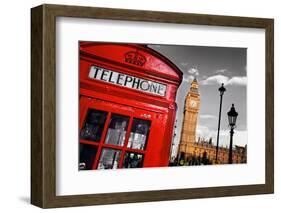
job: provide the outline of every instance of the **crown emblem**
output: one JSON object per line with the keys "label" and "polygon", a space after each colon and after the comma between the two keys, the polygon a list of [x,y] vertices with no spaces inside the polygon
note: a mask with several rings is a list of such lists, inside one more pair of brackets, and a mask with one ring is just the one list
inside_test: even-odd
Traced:
{"label": "crown emblem", "polygon": [[139,66],[143,66],[146,62],[146,58],[136,50],[137,51],[130,51],[125,54],[125,60],[128,64],[129,63]]}

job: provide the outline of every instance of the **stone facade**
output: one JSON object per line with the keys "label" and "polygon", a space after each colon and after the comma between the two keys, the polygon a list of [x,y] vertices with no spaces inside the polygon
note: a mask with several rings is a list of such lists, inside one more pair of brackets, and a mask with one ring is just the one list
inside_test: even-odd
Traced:
{"label": "stone facade", "polygon": [[[207,140],[199,138],[197,142],[193,143],[189,143],[187,146],[187,152],[185,152],[185,161],[189,161],[193,158],[201,159],[205,156],[210,162],[212,164],[217,163],[215,162],[216,152],[216,146],[212,143],[212,139]],[[232,159],[234,164],[237,163],[246,163],[247,157],[247,146],[244,147],[235,145],[233,150]],[[218,152],[218,164],[228,164],[229,149],[226,147],[219,147]]]}
{"label": "stone facade", "polygon": [[178,151],[180,152],[178,153],[185,153],[185,157],[187,157],[188,149],[189,144],[191,144],[195,143],[196,139],[196,129],[198,117],[198,113],[200,108],[200,95],[198,89],[198,83],[196,79],[194,79],[192,83],[189,91],[186,98],[185,102],[184,115],[181,134],[181,138]]}

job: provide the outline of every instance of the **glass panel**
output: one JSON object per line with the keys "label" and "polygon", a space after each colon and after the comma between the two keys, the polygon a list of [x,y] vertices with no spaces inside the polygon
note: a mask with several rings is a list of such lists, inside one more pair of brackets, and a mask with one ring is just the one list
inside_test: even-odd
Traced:
{"label": "glass panel", "polygon": [[79,160],[79,170],[91,170],[92,168],[93,163],[96,156],[97,151],[97,147],[92,145],[84,144],[80,143],[79,146],[80,151]]}
{"label": "glass panel", "polygon": [[123,168],[141,168],[143,165],[143,155],[141,154],[134,153],[130,153],[126,152],[125,155],[123,164]]}
{"label": "glass panel", "polygon": [[92,141],[99,142],[101,138],[105,123],[107,115],[107,112],[90,109],[91,110],[88,110],[86,118],[84,124],[83,128],[81,130],[80,135],[80,139],[90,140]]}
{"label": "glass panel", "polygon": [[145,149],[149,134],[150,129],[151,121],[134,118],[133,121],[132,129],[131,131],[129,140],[127,148],[137,149],[143,150]]}
{"label": "glass panel", "polygon": [[233,119],[233,123],[235,126],[236,122],[237,117],[234,117]]}
{"label": "glass panel", "polygon": [[124,144],[125,138],[129,120],[129,117],[113,114],[111,118],[107,134],[105,142],[107,144],[111,144],[121,146],[125,145]]}
{"label": "glass panel", "polygon": [[121,151],[116,150],[112,149],[103,149],[102,152],[99,162],[98,167],[98,169],[117,169],[119,160],[120,160]]}

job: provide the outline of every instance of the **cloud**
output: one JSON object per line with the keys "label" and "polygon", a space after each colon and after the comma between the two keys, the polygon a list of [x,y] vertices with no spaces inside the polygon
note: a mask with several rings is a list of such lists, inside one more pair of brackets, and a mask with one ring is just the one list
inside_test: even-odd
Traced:
{"label": "cloud", "polygon": [[184,73],[183,77],[183,81],[190,82],[192,82],[194,78],[192,75],[187,75],[189,74]]}
{"label": "cloud", "polygon": [[218,117],[213,115],[207,114],[203,114],[198,116],[202,119],[214,119]]}
{"label": "cloud", "polygon": [[[203,138],[208,141],[211,137],[214,145],[216,142],[217,135],[217,131],[215,130],[211,130],[206,126],[202,125],[198,125],[197,128],[196,133],[197,139],[198,141],[198,137]],[[233,145],[237,145],[244,146],[246,143],[247,145],[248,135],[247,130],[235,130],[235,133],[233,139]],[[230,138],[230,134],[228,129],[221,129],[220,132],[219,141],[219,145],[222,146],[227,147],[229,146]]]}
{"label": "cloud", "polygon": [[222,83],[226,84],[228,82],[229,78],[227,76],[221,75],[220,74],[218,75],[211,76],[201,82],[204,85],[209,85],[222,84]]}
{"label": "cloud", "polygon": [[187,62],[182,62],[179,64],[183,67],[185,67],[189,65],[189,63]]}
{"label": "cloud", "polygon": [[243,77],[234,77],[230,79],[227,83],[227,84],[232,85],[241,85],[246,86],[247,84],[247,77],[245,76]]}
{"label": "cloud", "polygon": [[208,127],[206,126],[201,125],[197,125],[196,134],[196,135],[201,137],[204,136],[205,137],[210,131]]}
{"label": "cloud", "polygon": [[228,71],[227,69],[218,69],[220,70],[216,70],[215,73],[224,73]]}
{"label": "cloud", "polygon": [[[185,71],[183,74],[183,81],[188,82],[192,82],[195,77],[199,75],[199,73],[198,69],[194,68],[189,69],[186,73]],[[181,64],[183,64],[182,62]]]}
{"label": "cloud", "polygon": [[188,70],[188,73],[192,75],[198,76],[199,74],[199,73],[198,69],[194,68],[192,68]]}
{"label": "cloud", "polygon": [[223,75],[218,74],[218,75],[211,76],[206,79],[202,81],[201,80],[201,84],[206,85],[214,85],[218,84],[219,85],[223,83],[226,85],[233,85],[246,86],[247,84],[247,77],[245,76],[235,76],[231,78],[228,77]]}

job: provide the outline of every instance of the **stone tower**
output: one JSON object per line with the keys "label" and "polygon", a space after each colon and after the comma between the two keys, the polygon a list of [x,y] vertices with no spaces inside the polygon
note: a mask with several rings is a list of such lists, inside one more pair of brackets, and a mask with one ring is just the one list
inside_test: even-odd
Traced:
{"label": "stone tower", "polygon": [[179,146],[178,151],[178,156],[182,156],[183,153],[186,159],[190,153],[189,147],[196,142],[196,131],[198,115],[199,110],[200,106],[200,95],[198,89],[198,83],[196,79],[196,78],[192,81],[190,89],[186,97],[184,111],[184,115],[181,133],[181,137]]}

